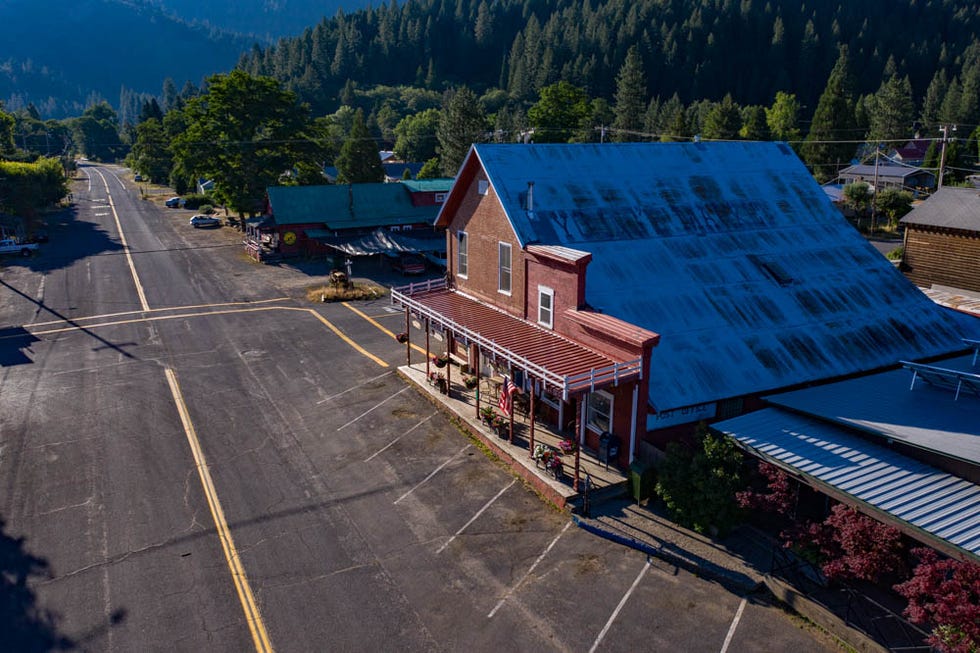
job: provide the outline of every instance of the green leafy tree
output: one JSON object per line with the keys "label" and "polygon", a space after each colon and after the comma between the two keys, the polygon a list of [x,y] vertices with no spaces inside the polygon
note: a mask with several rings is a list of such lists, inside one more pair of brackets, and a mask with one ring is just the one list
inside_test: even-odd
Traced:
{"label": "green leafy tree", "polygon": [[384,180],[384,170],[381,163],[377,144],[370,134],[365,124],[362,110],[357,110],[349,136],[342,146],[335,163],[338,172],[337,183],[376,183]]}
{"label": "green leafy tree", "polygon": [[742,456],[733,442],[729,438],[711,433],[703,423],[698,425],[693,448],[677,442],[668,443],[666,455],[658,469],[658,481],[654,490],[665,503],[671,515],[677,522],[702,534],[714,528],[722,533],[727,532],[737,521],[739,517],[736,493],[745,487],[740,475]]}
{"label": "green leafy tree", "polygon": [[571,141],[574,135],[585,127],[590,111],[589,101],[585,91],[565,81],[561,81],[541,89],[539,100],[529,108],[527,115],[529,123],[534,130],[534,141],[541,143],[565,143]]}
{"label": "green leafy tree", "polygon": [[873,196],[870,185],[864,182],[856,182],[845,185],[843,189],[844,204],[851,208],[860,215],[866,213],[870,207]]}
{"label": "green leafy tree", "polygon": [[855,110],[855,83],[851,72],[849,55],[847,46],[841,46],[838,59],[831,72],[814,114],[810,129],[802,148],[803,157],[817,179],[822,182],[836,175],[838,167],[852,158],[856,149],[854,144]]}
{"label": "green leafy tree", "polygon": [[120,138],[117,114],[105,101],[90,107],[74,123],[75,141],[90,159],[102,161],[114,161],[123,155],[125,149]]}
{"label": "green leafy tree", "polygon": [[160,121],[152,117],[136,126],[136,139],[133,145],[128,159],[130,167],[149,177],[153,181],[159,183],[168,181],[173,165],[173,158],[169,148],[169,140]]}
{"label": "green leafy tree", "polygon": [[16,122],[15,117],[11,114],[4,111],[2,102],[0,102],[0,156],[9,155],[15,151],[15,145],[13,135]]}
{"label": "green leafy tree", "polygon": [[448,94],[448,100],[441,116],[437,136],[439,144],[438,152],[441,160],[442,172],[447,176],[454,176],[473,143],[482,141],[485,137],[487,126],[487,120],[475,94],[471,90],[464,86]]}
{"label": "green leafy tree", "polygon": [[767,124],[773,140],[784,141],[794,143],[799,141],[801,137],[801,132],[799,128],[799,103],[795,95],[779,91],[776,95],[772,106],[765,110]]}
{"label": "green leafy tree", "polygon": [[394,130],[396,137],[394,149],[398,156],[407,161],[426,161],[436,156],[437,136],[441,113],[436,109],[428,109],[419,113],[407,116],[398,123]]}
{"label": "green leafy tree", "polygon": [[44,158],[32,163],[0,161],[0,208],[32,219],[41,210],[54,204],[62,199],[68,192],[67,180],[61,162],[54,158]]}
{"label": "green leafy tree", "polygon": [[617,76],[616,85],[613,127],[616,131],[613,139],[619,142],[643,141],[642,133],[648,99],[647,84],[638,48],[634,44],[628,51],[624,62]]}
{"label": "green leafy tree", "polygon": [[439,178],[441,175],[441,165],[438,157],[433,157],[425,162],[417,175],[417,179],[428,179]]}
{"label": "green leafy tree", "polygon": [[893,228],[897,226],[899,220],[911,211],[912,206],[913,196],[911,192],[894,188],[885,188],[878,193],[875,202],[878,211],[885,215],[889,221],[889,225]]}
{"label": "green leafy tree", "polygon": [[702,134],[706,139],[729,140],[738,139],[742,123],[741,110],[734,102],[730,94],[726,94],[721,102],[713,105],[705,116],[702,128]]}
{"label": "green leafy tree", "polygon": [[309,125],[307,108],[299,103],[295,93],[283,89],[275,79],[253,76],[239,70],[226,74],[209,77],[207,92],[190,100],[184,109],[186,130],[174,138],[173,151],[181,171],[214,180],[215,196],[240,215],[253,214],[261,210],[266,188],[275,183],[281,174],[305,156],[315,157],[316,153],[303,149],[307,142],[304,131]]}

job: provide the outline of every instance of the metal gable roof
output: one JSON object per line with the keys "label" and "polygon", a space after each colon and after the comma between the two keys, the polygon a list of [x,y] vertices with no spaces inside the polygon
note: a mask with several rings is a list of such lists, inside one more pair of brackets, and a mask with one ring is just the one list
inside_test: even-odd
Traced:
{"label": "metal gable roof", "polygon": [[407,189],[401,184],[372,183],[368,184],[305,186],[277,186],[268,188],[269,199],[277,224],[308,224],[323,223],[333,230],[368,228],[382,226],[433,222],[439,206],[413,206]]}
{"label": "metal gable roof", "polygon": [[650,401],[660,411],[886,367],[901,359],[918,359],[955,351],[963,345],[954,323],[896,270],[844,220],[790,148],[780,143],[735,142],[550,145],[477,145],[473,147],[522,245],[559,246],[592,253],[585,296],[589,306],[662,336],[650,363]]}
{"label": "metal gable roof", "polygon": [[980,486],[934,468],[853,435],[842,427],[774,408],[770,408],[715,424],[711,428],[731,437],[763,458],[834,488],[923,532],[950,544],[972,555],[974,559],[980,558]]}
{"label": "metal gable roof", "polygon": [[916,207],[900,220],[903,224],[951,228],[967,231],[980,232],[980,190],[972,188],[943,187]]}

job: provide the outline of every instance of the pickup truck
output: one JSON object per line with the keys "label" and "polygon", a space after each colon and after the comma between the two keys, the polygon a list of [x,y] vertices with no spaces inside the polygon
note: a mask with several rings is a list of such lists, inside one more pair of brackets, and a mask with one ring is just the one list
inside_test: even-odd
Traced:
{"label": "pickup truck", "polygon": [[11,239],[0,240],[0,255],[15,254],[19,254],[23,256],[30,256],[35,251],[39,249],[39,246],[35,243],[21,243]]}

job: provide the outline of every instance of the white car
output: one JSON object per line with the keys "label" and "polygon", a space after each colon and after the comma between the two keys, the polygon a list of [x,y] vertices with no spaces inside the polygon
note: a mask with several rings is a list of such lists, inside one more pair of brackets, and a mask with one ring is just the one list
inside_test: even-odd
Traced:
{"label": "white car", "polygon": [[221,227],[221,219],[218,217],[206,215],[196,215],[190,218],[189,224],[195,228],[208,227]]}

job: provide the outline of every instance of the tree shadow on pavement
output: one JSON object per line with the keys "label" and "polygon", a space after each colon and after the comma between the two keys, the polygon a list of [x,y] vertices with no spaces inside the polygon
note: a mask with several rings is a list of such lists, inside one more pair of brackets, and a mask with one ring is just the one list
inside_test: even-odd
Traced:
{"label": "tree shadow on pavement", "polygon": [[75,644],[67,637],[58,633],[56,626],[57,615],[38,606],[35,594],[28,581],[33,577],[49,578],[49,570],[47,561],[29,554],[24,547],[24,538],[13,538],[4,531],[5,522],[0,518],[0,630],[5,650],[31,653],[75,648]]}

